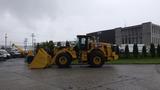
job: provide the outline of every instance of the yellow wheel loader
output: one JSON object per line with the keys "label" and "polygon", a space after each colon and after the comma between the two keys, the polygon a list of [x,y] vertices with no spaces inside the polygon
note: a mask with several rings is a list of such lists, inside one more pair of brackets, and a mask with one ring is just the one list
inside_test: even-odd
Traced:
{"label": "yellow wheel loader", "polygon": [[41,48],[38,53],[37,53],[30,66],[30,68],[44,68],[54,64],[58,66],[63,68],[68,67],[73,63],[71,62],[78,62],[80,64],[88,64],[92,67],[102,67],[106,61],[111,60],[116,60],[118,59],[118,55],[116,55],[116,53],[112,51],[111,44],[107,43],[96,42],[95,38],[91,36],[83,35],[78,35],[77,37],[77,41],[75,46],[71,46],[67,45],[66,47],[56,47],[54,48],[52,58],[43,50]]}

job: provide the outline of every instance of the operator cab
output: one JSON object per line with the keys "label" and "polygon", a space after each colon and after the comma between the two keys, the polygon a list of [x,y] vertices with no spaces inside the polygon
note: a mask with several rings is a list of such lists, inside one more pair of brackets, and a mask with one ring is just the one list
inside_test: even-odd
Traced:
{"label": "operator cab", "polygon": [[81,35],[77,35],[77,41],[78,39],[77,44],[79,50],[88,50],[89,48],[89,43],[94,41],[92,41],[93,39],[93,37],[91,36]]}

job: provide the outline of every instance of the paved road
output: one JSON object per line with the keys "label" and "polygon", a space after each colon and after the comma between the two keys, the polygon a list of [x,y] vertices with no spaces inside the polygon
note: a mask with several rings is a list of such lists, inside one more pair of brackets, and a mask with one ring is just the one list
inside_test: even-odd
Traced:
{"label": "paved road", "polygon": [[60,69],[55,66],[52,67],[47,69],[35,70],[29,70],[25,64],[23,59],[11,59],[5,62],[0,62],[0,90],[159,90],[160,88],[160,65],[106,65],[102,68],[90,68],[86,66],[82,66],[76,65],[72,66],[72,68],[64,69]]}

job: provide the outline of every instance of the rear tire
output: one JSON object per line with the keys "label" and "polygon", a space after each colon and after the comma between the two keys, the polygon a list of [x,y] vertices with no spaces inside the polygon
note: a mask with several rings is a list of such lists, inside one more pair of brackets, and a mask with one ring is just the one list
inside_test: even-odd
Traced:
{"label": "rear tire", "polygon": [[104,53],[102,53],[99,51],[95,51],[91,52],[91,54],[89,56],[89,65],[92,67],[102,67],[105,62],[105,58],[103,54]]}
{"label": "rear tire", "polygon": [[65,53],[60,53],[56,58],[55,62],[58,67],[61,68],[65,68],[70,67],[71,63],[72,59],[71,61],[71,56],[69,54]]}

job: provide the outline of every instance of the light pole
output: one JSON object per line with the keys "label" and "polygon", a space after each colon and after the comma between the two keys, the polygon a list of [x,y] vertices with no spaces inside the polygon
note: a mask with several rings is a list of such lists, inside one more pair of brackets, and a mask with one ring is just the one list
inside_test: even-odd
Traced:
{"label": "light pole", "polygon": [[31,36],[32,38],[32,47],[34,50],[34,38],[35,36],[33,32]]}
{"label": "light pole", "polygon": [[27,44],[28,40],[29,39],[25,38],[24,42],[24,46],[25,52],[27,49]]}
{"label": "light pole", "polygon": [[7,47],[7,40],[8,36],[7,38],[7,32],[5,35],[5,50]]}

